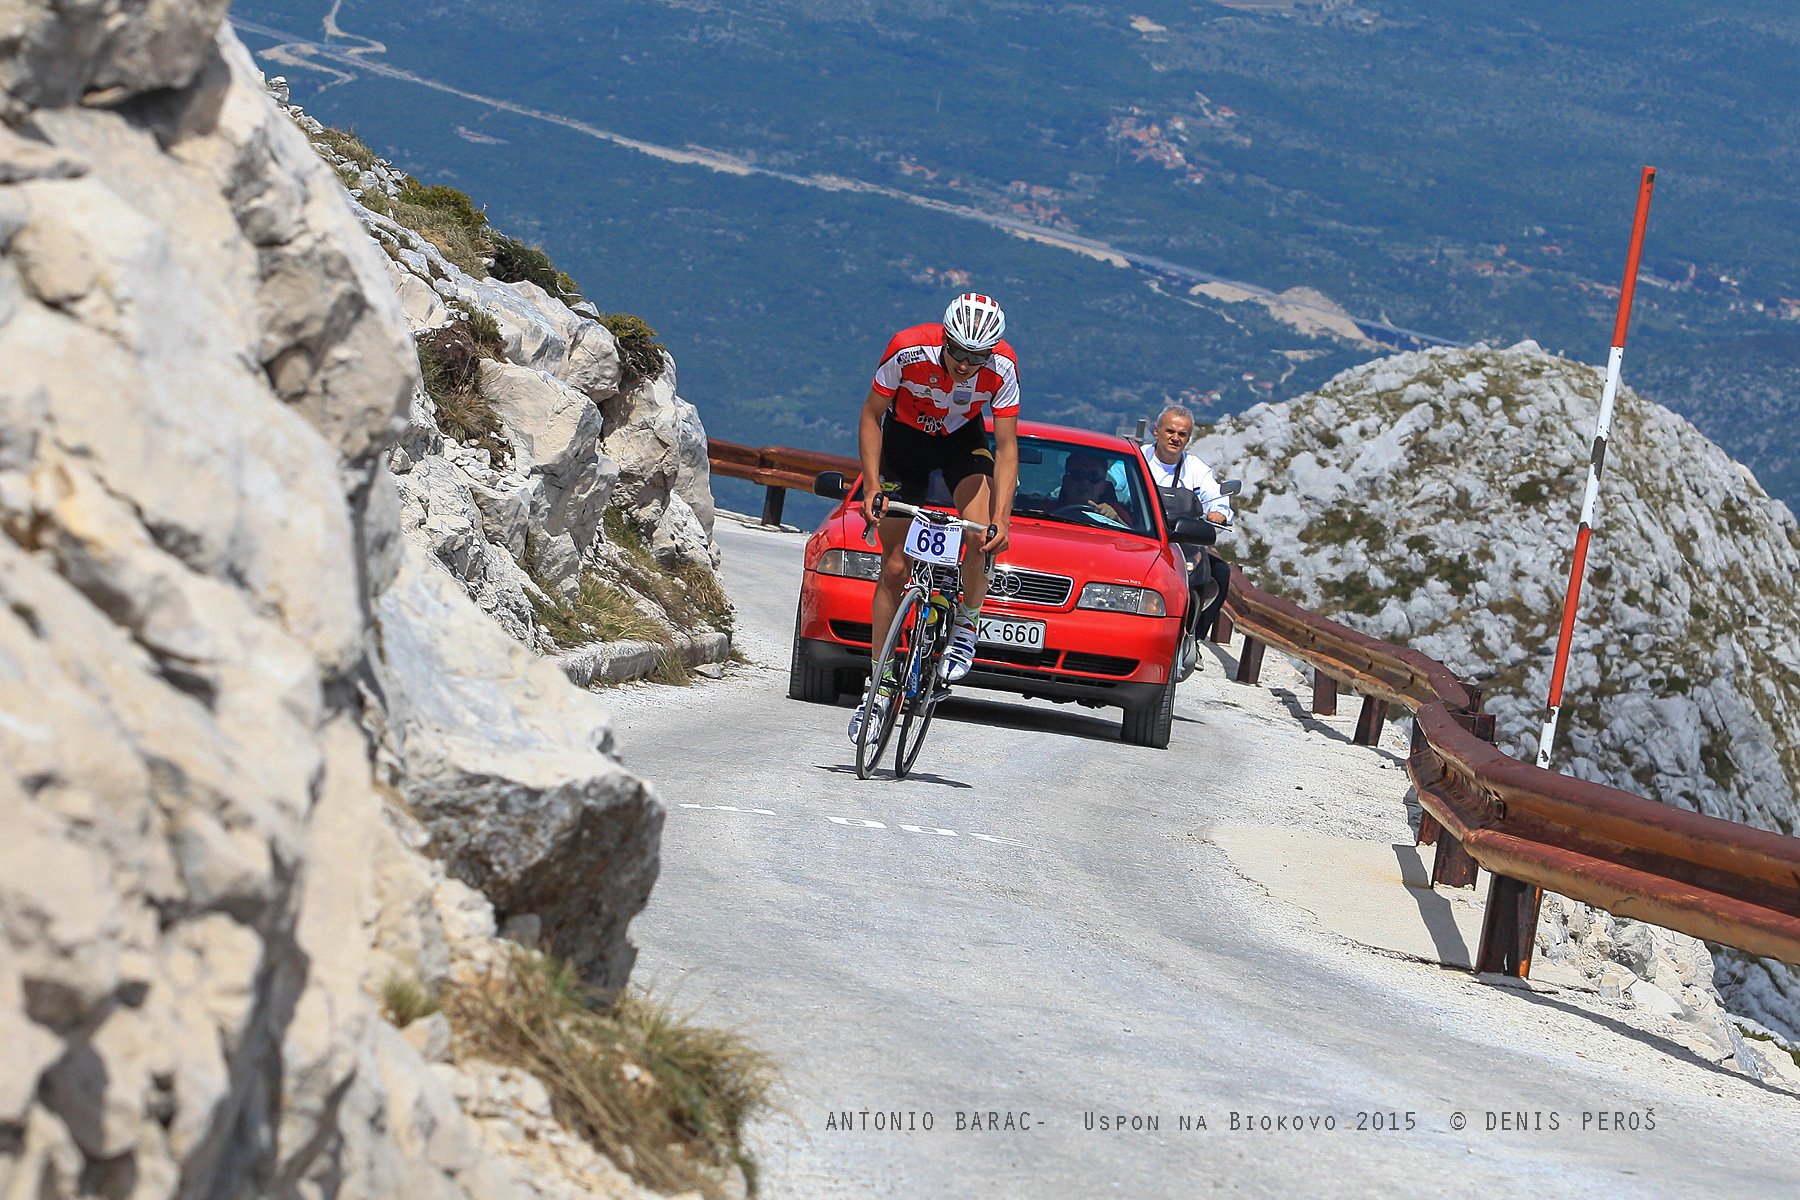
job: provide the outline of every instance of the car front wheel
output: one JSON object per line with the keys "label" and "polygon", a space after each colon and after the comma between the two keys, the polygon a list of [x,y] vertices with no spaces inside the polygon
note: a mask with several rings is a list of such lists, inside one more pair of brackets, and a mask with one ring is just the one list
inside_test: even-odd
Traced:
{"label": "car front wheel", "polygon": [[801,636],[801,614],[797,606],[790,669],[788,698],[816,704],[835,704],[843,683],[841,670],[815,666],[805,653]]}
{"label": "car front wheel", "polygon": [[1170,742],[1176,682],[1172,674],[1154,702],[1143,707],[1126,709],[1122,721],[1121,735],[1124,742],[1165,750]]}

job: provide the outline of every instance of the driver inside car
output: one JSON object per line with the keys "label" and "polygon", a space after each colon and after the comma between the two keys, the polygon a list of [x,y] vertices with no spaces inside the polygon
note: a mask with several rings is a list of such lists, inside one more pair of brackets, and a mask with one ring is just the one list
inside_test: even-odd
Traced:
{"label": "driver inside car", "polygon": [[1123,505],[1108,475],[1110,460],[1098,455],[1070,454],[1066,461],[1060,489],[1055,500],[1057,508],[1080,507],[1090,509],[1121,525],[1128,524],[1123,514]]}

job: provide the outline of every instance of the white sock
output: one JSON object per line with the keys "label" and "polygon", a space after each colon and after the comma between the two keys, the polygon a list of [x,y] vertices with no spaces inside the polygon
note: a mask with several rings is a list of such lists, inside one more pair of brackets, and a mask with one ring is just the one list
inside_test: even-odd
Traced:
{"label": "white sock", "polygon": [[978,605],[971,607],[965,605],[962,610],[965,617],[970,623],[978,625],[980,614],[980,606]]}

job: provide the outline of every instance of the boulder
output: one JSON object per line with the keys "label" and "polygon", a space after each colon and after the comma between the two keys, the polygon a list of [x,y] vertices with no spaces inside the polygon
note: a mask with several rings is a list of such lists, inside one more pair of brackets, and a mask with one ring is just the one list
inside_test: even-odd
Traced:
{"label": "boulder", "polygon": [[[469,597],[508,634],[527,646],[533,643],[533,612],[529,594],[531,583],[498,538],[490,536],[490,520],[474,491],[480,487],[454,461],[434,454],[422,459],[396,480],[401,502],[401,527],[412,542],[428,550],[463,586]],[[487,506],[498,511],[500,497],[484,488],[493,498]],[[524,506],[515,500],[513,507],[522,512]]]}
{"label": "boulder", "polygon": [[544,944],[600,989],[623,987],[636,955],[625,934],[629,921],[644,907],[658,870],[663,807],[649,786],[623,769],[613,756],[608,720],[596,697],[573,688],[556,665],[508,638],[472,604],[449,574],[409,545],[396,584],[381,596],[378,611],[383,633],[384,687],[407,769],[399,789],[429,838],[428,850],[451,875],[486,894],[502,922],[526,912],[538,916]]}
{"label": "boulder", "polygon": [[603,403],[603,445],[607,455],[621,465],[613,499],[634,522],[651,533],[651,544],[659,560],[667,564],[685,562],[716,566],[720,557],[711,536],[714,517],[705,433],[695,408],[677,395],[674,366],[670,364],[663,374]]}
{"label": "boulder", "polygon": [[527,560],[545,585],[571,597],[579,591],[581,569],[595,543],[600,540],[603,514],[619,470],[599,449],[600,415],[592,400],[544,371],[486,360],[480,364],[479,389],[499,419],[514,456],[513,473],[526,475],[529,504]]}

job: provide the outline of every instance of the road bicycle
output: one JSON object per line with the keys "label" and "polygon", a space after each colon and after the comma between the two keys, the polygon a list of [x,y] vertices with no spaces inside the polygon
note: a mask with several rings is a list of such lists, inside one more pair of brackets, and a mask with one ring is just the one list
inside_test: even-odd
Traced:
{"label": "road bicycle", "polygon": [[[870,779],[898,725],[894,765],[896,778],[905,779],[914,765],[937,705],[951,693],[942,678],[943,656],[951,638],[954,615],[962,605],[961,540],[964,533],[991,539],[995,528],[964,520],[954,514],[920,508],[880,496],[875,501],[878,518],[891,515],[913,518],[903,549],[913,568],[877,657],[863,701],[864,718],[858,731],[856,768],[859,778]],[[996,555],[985,555],[984,569],[991,579]],[[880,721],[869,719],[879,711]]]}

